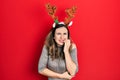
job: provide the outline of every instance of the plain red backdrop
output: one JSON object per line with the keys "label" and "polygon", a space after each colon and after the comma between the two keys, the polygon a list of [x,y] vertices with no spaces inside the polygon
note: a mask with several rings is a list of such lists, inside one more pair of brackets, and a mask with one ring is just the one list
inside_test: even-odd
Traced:
{"label": "plain red backdrop", "polygon": [[1,1],[1,12],[0,17],[1,15],[0,37],[0,80],[47,80],[47,77],[41,76],[43,75],[38,74],[37,69],[38,62],[41,52],[42,47],[46,36],[52,27],[53,21],[46,11],[45,6],[45,4],[49,2],[52,4],[56,5],[58,10],[57,11],[56,15],[58,15],[60,20],[62,21],[66,15],[64,11],[65,9],[75,5],[77,6],[77,12],[74,19],[73,18],[73,23],[72,27],[69,28],[71,32],[71,36],[74,41],[76,44],[78,49],[78,53],[79,71],[76,75],[72,80],[120,80],[120,27],[120,1],[118,0],[71,0],[67,1],[63,0],[3,0],[5,1]]}

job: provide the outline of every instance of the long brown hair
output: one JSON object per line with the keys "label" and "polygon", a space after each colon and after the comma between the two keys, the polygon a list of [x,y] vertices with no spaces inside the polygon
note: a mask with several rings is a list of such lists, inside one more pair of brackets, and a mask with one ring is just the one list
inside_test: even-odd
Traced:
{"label": "long brown hair", "polygon": [[[57,59],[55,58],[60,58],[60,57],[64,59],[65,59],[64,54],[60,54],[65,52],[63,52],[64,46],[63,44],[61,52],[58,51],[58,47],[57,44],[54,39],[55,32],[57,28],[64,27],[67,29],[68,33],[68,40],[69,38],[72,44],[72,41],[70,38],[70,33],[68,27],[65,26],[67,25],[61,24],[57,24],[54,29],[53,27],[52,29],[47,36],[45,42],[45,44],[48,50],[48,54],[51,56],[52,60]],[[71,52],[72,46],[73,45],[71,45],[69,49],[69,52]]]}

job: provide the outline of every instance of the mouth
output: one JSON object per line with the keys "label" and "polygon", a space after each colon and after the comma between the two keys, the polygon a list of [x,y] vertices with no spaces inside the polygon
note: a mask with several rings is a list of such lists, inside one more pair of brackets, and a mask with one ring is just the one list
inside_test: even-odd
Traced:
{"label": "mouth", "polygon": [[64,40],[59,40],[60,43],[64,43]]}

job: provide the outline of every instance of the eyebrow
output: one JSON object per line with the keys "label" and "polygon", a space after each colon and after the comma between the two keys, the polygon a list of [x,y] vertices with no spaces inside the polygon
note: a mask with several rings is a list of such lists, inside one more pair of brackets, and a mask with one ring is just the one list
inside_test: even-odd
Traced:
{"label": "eyebrow", "polygon": [[[56,32],[57,34],[62,32]],[[64,32],[63,34],[67,33],[68,32]]]}

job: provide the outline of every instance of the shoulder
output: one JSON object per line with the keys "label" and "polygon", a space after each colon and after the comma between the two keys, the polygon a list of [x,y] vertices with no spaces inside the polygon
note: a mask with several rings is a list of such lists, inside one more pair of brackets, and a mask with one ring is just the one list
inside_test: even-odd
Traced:
{"label": "shoulder", "polygon": [[48,50],[48,49],[47,45],[43,45],[43,50]]}
{"label": "shoulder", "polygon": [[72,49],[73,49],[77,48],[75,43],[72,43]]}

